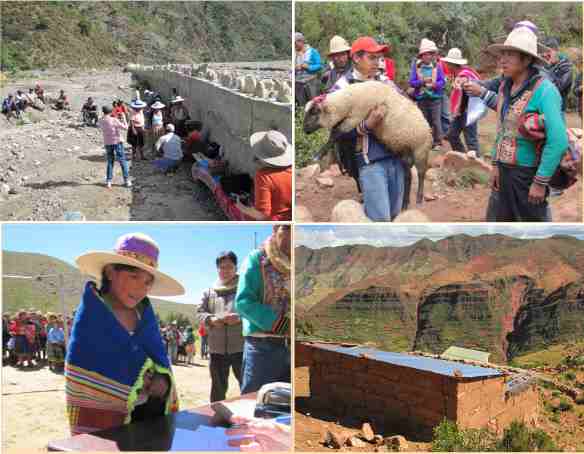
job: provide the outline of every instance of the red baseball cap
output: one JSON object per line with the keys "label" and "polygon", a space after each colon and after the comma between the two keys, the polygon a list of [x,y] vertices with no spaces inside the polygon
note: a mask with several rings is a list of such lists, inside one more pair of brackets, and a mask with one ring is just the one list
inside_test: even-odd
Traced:
{"label": "red baseball cap", "polygon": [[376,42],[372,37],[364,36],[366,37],[361,37],[354,41],[351,47],[351,56],[360,51],[365,51],[371,53],[378,53],[382,52],[385,53],[389,51],[389,45],[381,45]]}

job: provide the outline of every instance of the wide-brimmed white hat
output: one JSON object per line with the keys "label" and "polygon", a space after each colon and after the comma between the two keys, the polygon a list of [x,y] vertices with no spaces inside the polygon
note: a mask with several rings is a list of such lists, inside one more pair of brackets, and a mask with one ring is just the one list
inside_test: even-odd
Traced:
{"label": "wide-brimmed white hat", "polygon": [[181,295],[185,293],[184,287],[177,281],[168,275],[158,270],[159,247],[153,239],[143,233],[131,233],[122,236],[117,240],[113,251],[90,251],[78,257],[76,263],[82,273],[92,276],[100,283],[104,267],[110,264],[120,264],[132,266],[143,270],[153,275],[155,279],[148,295],[157,296],[170,296]]}
{"label": "wide-brimmed white hat", "polygon": [[486,49],[489,51],[497,54],[506,50],[514,50],[531,56],[547,65],[547,63],[543,58],[539,56],[537,51],[538,47],[538,42],[537,35],[528,28],[526,27],[518,27],[511,31],[503,44],[492,44]]}
{"label": "wide-brimmed white hat", "polygon": [[180,97],[182,96],[178,96],[171,100],[172,105],[174,103],[185,101],[184,100],[184,98]]}
{"label": "wide-brimmed white hat", "polygon": [[167,106],[164,105],[164,104],[159,101],[157,101],[151,105],[151,108],[156,109],[161,109]]}
{"label": "wide-brimmed white hat", "polygon": [[435,43],[429,39],[423,38],[420,44],[420,46],[418,54],[419,55],[429,52],[438,52],[438,49]]}
{"label": "wide-brimmed white hat", "polygon": [[277,167],[287,167],[292,165],[292,155],[293,157],[292,147],[288,142],[287,138],[280,132],[275,130],[271,130],[254,133],[250,138],[250,144],[255,157],[266,164]]}
{"label": "wide-brimmed white hat", "polygon": [[453,48],[448,51],[447,56],[442,58],[441,60],[445,62],[450,63],[457,65],[466,65],[468,62],[468,60],[463,58],[461,50],[458,48]]}
{"label": "wide-brimmed white hat", "polygon": [[146,107],[147,105],[146,103],[139,99],[136,99],[135,101],[134,99],[130,105],[131,108],[136,109],[142,109]]}
{"label": "wide-brimmed white hat", "polygon": [[329,56],[335,54],[344,52],[348,52],[352,49],[346,40],[340,36],[336,35],[331,38],[329,45]]}

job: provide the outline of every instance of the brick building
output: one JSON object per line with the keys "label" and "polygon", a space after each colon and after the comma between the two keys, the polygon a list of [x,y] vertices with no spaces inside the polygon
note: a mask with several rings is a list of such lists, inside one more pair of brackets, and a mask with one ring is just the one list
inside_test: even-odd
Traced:
{"label": "brick building", "polygon": [[388,352],[362,347],[345,347],[335,344],[298,342],[295,351],[296,367],[308,366],[310,370],[310,400],[316,405],[328,409],[338,417],[353,416],[374,422],[377,427],[416,433],[425,438],[431,437],[433,428],[446,418],[465,428],[476,428],[487,427],[499,433],[514,420],[520,420],[533,425],[537,420],[539,400],[535,384],[528,376],[509,374],[496,369],[409,354]]}

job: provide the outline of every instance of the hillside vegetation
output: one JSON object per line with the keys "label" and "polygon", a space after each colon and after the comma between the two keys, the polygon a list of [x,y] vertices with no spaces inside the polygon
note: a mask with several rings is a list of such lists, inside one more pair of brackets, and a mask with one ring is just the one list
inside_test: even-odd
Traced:
{"label": "hillside vegetation", "polygon": [[257,61],[290,59],[292,46],[290,42],[292,15],[290,2],[56,2],[3,2],[0,6],[2,49],[1,71],[13,72],[19,70],[41,69],[54,67],[97,68],[134,62],[143,64],[188,63],[195,61]]}
{"label": "hillside vegetation", "polygon": [[[59,291],[59,281],[58,274],[64,273],[65,303],[66,311],[70,314],[79,304],[85,279],[76,268],[56,258],[40,254],[15,252],[3,250],[2,255],[2,275],[16,275],[33,276],[33,279],[2,278],[2,303],[3,311],[12,313],[18,310],[32,308],[46,312],[62,313]],[[194,306],[150,298],[154,308],[162,320],[166,320],[170,314],[180,314],[193,320]]]}
{"label": "hillside vegetation", "polygon": [[444,54],[452,47],[459,47],[472,66],[480,66],[485,55],[481,53],[488,45],[503,39],[517,21],[530,20],[538,26],[541,36],[556,36],[564,48],[573,47],[582,48],[582,3],[554,2],[539,3],[527,2],[396,2],[378,3],[340,2],[323,4],[310,2],[297,4],[295,9],[296,29],[304,34],[308,43],[319,50],[323,57],[328,53],[330,37],[339,34],[350,42],[360,36],[368,35],[391,45],[391,56],[395,61],[398,81],[403,82],[409,75],[410,61],[417,53],[421,39],[425,37],[433,40]]}

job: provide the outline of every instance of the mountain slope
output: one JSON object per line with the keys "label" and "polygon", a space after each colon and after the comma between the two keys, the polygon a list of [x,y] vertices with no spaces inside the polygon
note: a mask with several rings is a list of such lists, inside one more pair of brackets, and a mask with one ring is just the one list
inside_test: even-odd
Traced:
{"label": "mountain slope", "polygon": [[124,64],[131,62],[144,64],[189,63],[196,61],[254,61],[291,59],[291,33],[292,15],[290,2],[57,2],[26,2],[26,15],[21,2],[2,1],[0,7],[2,29],[2,71],[34,69],[68,66],[73,67],[99,67]]}
{"label": "mountain slope", "polygon": [[453,344],[490,351],[497,359],[504,360],[555,343],[568,341],[584,336],[584,242],[570,237],[555,237],[538,240],[524,240],[498,235],[469,236],[456,235],[435,242],[425,239],[405,247],[346,246],[313,250],[303,247],[296,248],[296,311],[300,333],[310,332],[322,338],[355,342],[374,342],[387,349],[417,349],[440,352]]}

